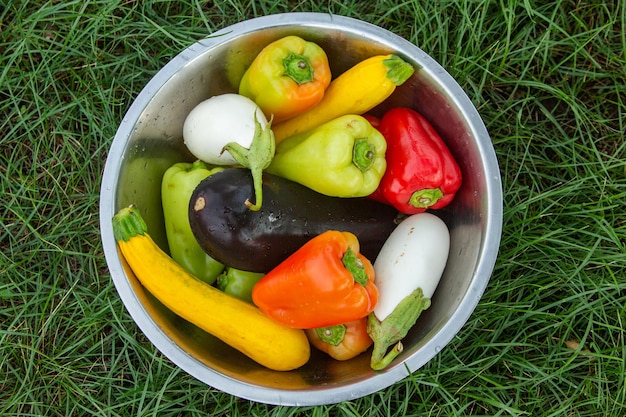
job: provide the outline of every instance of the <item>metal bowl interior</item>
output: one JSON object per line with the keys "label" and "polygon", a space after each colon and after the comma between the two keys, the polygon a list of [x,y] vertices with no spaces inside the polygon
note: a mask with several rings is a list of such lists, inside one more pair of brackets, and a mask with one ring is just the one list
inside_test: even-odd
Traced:
{"label": "metal bowl interior", "polygon": [[[415,45],[383,29],[355,19],[318,13],[294,13],[261,17],[227,27],[184,50],[155,75],[136,98],[120,125],[111,147],[103,176],[100,207],[102,240],[107,262],[118,293],[137,325],[160,351],[182,369],[209,385],[236,396],[260,402],[287,405],[319,405],[354,399],[388,387],[422,366],[446,346],[467,320],[479,301],[490,278],[499,246],[502,222],[502,196],[499,169],[489,135],[477,111],[461,88],[441,66]],[[373,113],[379,115],[391,106],[409,106],[424,114],[444,138],[461,166],[465,181],[454,202],[438,214],[446,221],[451,233],[451,249],[448,264],[430,307],[406,337],[402,354],[385,371],[375,372],[370,369],[368,352],[346,362],[339,362],[313,350],[311,360],[304,366],[291,372],[277,372],[266,369],[214,338],[174,315],[144,290],[118,253],[112,233],[111,218],[119,209],[132,203],[140,209],[155,240],[167,251],[160,200],[161,175],[172,163],[191,159],[182,142],[182,126],[187,113],[199,102],[216,94],[234,92],[245,69],[264,45],[290,33],[316,42],[327,51],[333,74],[338,74],[362,59],[376,54],[397,53],[415,66],[416,73]]]}

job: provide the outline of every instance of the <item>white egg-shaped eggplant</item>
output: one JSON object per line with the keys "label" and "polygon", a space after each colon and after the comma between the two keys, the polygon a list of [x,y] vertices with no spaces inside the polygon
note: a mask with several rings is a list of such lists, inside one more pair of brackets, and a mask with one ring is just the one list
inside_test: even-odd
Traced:
{"label": "white egg-shaped eggplant", "polygon": [[381,322],[391,314],[400,302],[418,288],[422,289],[424,298],[431,298],[441,278],[448,258],[450,242],[450,235],[446,224],[436,215],[429,213],[418,213],[410,216],[401,222],[388,238],[384,244],[374,264],[377,285],[380,297],[377,305],[374,310],[375,317]]}
{"label": "white egg-shaped eggplant", "polygon": [[217,95],[203,101],[193,108],[184,121],[183,130],[183,137],[184,143],[188,149],[196,158],[207,163],[217,165],[234,165],[238,161],[228,152],[223,150],[228,143],[235,142],[245,148],[249,148],[255,136],[256,128],[255,117],[261,128],[265,128],[268,122],[264,114],[255,102],[244,96],[232,93]]}

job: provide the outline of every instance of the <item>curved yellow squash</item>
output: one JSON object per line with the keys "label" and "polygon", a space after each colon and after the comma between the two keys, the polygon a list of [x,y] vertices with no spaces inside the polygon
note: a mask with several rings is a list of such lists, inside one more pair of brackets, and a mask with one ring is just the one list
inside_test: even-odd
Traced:
{"label": "curved yellow squash", "polygon": [[236,349],[260,364],[272,370],[283,371],[293,370],[305,364],[310,358],[310,345],[303,330],[289,328],[273,321],[253,305],[226,294],[189,274],[156,245],[145,229],[145,224],[138,211],[132,207],[120,210],[114,218],[114,231],[118,245],[124,257],[138,279],[147,290],[173,312]]}
{"label": "curved yellow squash", "polygon": [[331,120],[347,114],[361,114],[365,113],[384,101],[395,91],[396,87],[404,83],[414,72],[413,66],[396,55],[376,55],[361,61],[344,72],[331,82],[321,101],[314,106],[292,118],[271,127],[275,137],[276,145],[288,137],[300,132],[307,131]]}

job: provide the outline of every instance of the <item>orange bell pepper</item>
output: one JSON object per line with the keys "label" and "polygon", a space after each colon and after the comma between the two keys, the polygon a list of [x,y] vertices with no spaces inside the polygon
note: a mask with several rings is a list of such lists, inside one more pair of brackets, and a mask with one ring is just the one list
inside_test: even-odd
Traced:
{"label": "orange bell pepper", "polygon": [[331,79],[331,72],[325,51],[315,43],[306,41],[298,36],[286,36],[267,45],[256,57],[244,74],[239,86],[239,93],[255,101],[269,119],[273,117],[273,122],[278,123],[288,119],[300,113],[316,104],[322,99]]}
{"label": "orange bell pepper", "polygon": [[262,278],[253,288],[252,297],[254,303],[268,316],[276,321],[292,328],[307,329],[338,325],[363,318],[372,312],[378,300],[379,294],[374,282],[374,270],[370,261],[359,253],[359,241],[353,233],[330,230],[314,237]]}
{"label": "orange bell pepper", "polygon": [[311,344],[319,350],[327,354],[334,359],[342,361],[350,359],[365,351],[371,346],[373,342],[367,331],[368,317],[340,325],[313,329],[306,329],[305,332]]}

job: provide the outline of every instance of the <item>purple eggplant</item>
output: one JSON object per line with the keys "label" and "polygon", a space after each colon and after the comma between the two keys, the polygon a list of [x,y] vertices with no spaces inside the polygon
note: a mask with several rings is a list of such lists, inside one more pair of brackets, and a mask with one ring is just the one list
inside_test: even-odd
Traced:
{"label": "purple eggplant", "polygon": [[211,257],[233,268],[255,272],[268,272],[284,260],[313,237],[328,230],[350,231],[356,235],[361,245],[361,252],[373,263],[384,242],[397,225],[398,211],[391,206],[366,198],[342,198],[326,196],[292,181],[267,173],[263,173],[263,205],[259,211],[248,210],[245,200],[254,196],[253,180],[249,170],[241,168],[229,168],[209,176],[198,185],[191,197],[188,214],[192,231],[200,245]]}

